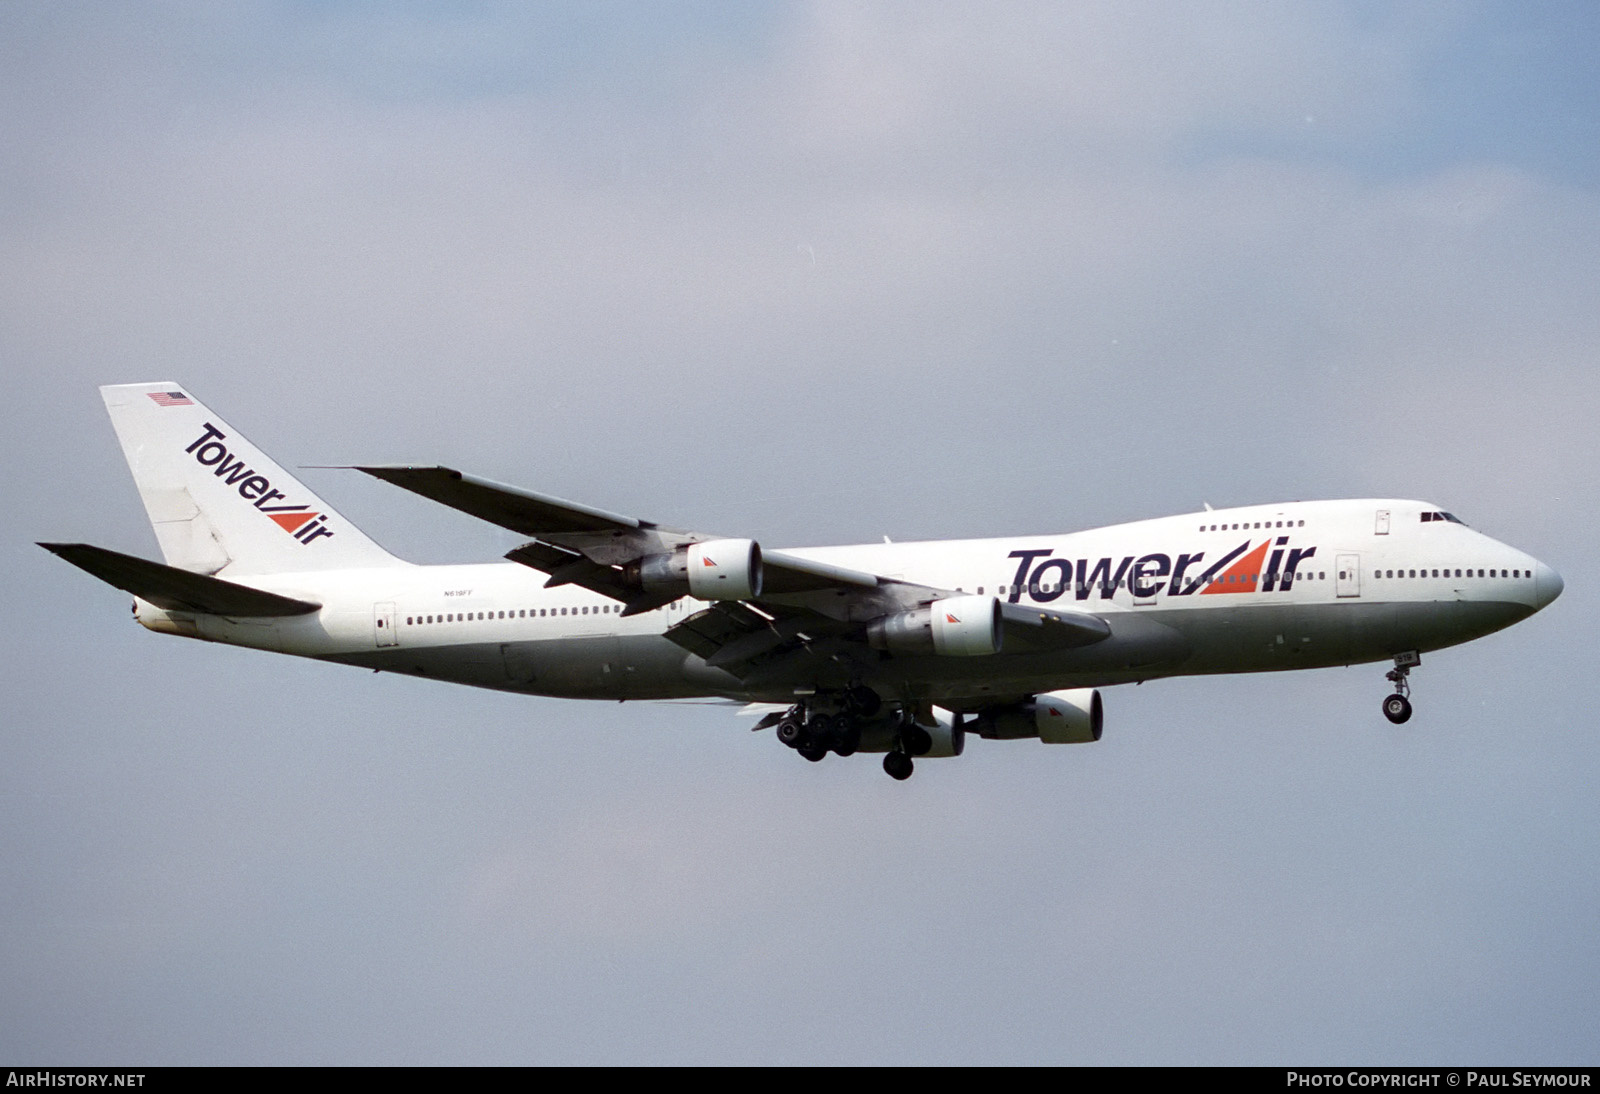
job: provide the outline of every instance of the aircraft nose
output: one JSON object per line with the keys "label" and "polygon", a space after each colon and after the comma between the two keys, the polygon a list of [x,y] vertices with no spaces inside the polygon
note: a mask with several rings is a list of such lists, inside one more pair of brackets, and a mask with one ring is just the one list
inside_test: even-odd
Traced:
{"label": "aircraft nose", "polygon": [[1535,601],[1537,609],[1542,609],[1555,600],[1564,589],[1563,579],[1554,569],[1541,562],[1536,564],[1535,577]]}

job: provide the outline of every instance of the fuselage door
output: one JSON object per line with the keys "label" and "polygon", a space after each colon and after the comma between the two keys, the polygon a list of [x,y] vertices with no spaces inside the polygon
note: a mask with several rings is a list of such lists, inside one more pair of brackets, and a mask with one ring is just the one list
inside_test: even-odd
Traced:
{"label": "fuselage door", "polygon": [[1375,528],[1375,535],[1388,535],[1390,530],[1390,510],[1384,509],[1376,511]]}
{"label": "fuselage door", "polygon": [[1353,554],[1337,554],[1336,559],[1336,596],[1342,598],[1360,597],[1360,580],[1359,569],[1360,555]]}
{"label": "fuselage door", "polygon": [[395,604],[391,602],[374,604],[374,627],[375,643],[377,647],[389,647],[398,645],[398,633],[395,623]]}

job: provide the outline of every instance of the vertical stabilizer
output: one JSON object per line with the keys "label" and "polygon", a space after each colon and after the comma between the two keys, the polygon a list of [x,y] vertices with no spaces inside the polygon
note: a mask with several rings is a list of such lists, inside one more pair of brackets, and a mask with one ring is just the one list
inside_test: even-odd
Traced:
{"label": "vertical stabilizer", "polygon": [[100,389],[168,565],[206,574],[246,574],[341,569],[401,564],[175,382],[109,386]]}

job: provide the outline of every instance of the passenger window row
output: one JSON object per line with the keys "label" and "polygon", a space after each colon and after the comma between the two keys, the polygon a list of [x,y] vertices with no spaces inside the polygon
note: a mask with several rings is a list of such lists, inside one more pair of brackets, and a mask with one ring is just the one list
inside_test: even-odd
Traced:
{"label": "passenger window row", "polygon": [[1504,578],[1523,579],[1532,577],[1532,571],[1525,569],[1506,570],[1502,569],[1453,569],[1425,569],[1406,569],[1379,569],[1374,571],[1374,577],[1381,579],[1388,578],[1449,577]]}
{"label": "passenger window row", "polygon": [[606,605],[539,609],[524,609],[493,612],[468,612],[410,616],[406,617],[406,625],[423,625],[491,619],[529,618],[562,615],[614,614],[622,612],[621,604],[604,604]]}
{"label": "passenger window row", "polygon": [[1241,522],[1231,524],[1225,524],[1200,525],[1199,532],[1209,532],[1223,531],[1305,527],[1304,519],[1296,521],[1292,520],[1287,521],[1281,520],[1275,522],[1271,521]]}

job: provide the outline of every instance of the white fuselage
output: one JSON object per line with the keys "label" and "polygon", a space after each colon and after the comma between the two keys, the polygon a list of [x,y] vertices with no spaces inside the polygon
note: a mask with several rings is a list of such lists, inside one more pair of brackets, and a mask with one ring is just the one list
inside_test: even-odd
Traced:
{"label": "white fuselage", "polygon": [[[1554,600],[1562,584],[1555,572],[1527,554],[1444,517],[1434,505],[1399,499],[1291,503],[1202,512],[1061,535],[796,549],[792,554],[938,588],[997,596],[1005,602],[1095,612],[1112,626],[1111,640],[1082,648],[973,657],[884,655],[876,664],[847,670],[888,694],[966,706],[1016,695],[1190,674],[1284,670],[1371,661],[1454,645],[1508,626]],[[626,618],[619,603],[574,585],[545,588],[546,575],[515,563],[435,566],[401,565],[254,577],[221,572],[220,577],[323,605],[313,614],[251,621],[167,611],[138,601],[138,621],[154,630],[498,689],[579,698],[642,699],[711,696],[782,702],[818,684],[779,677],[743,679],[712,667],[662,634],[707,605],[688,599]]]}

